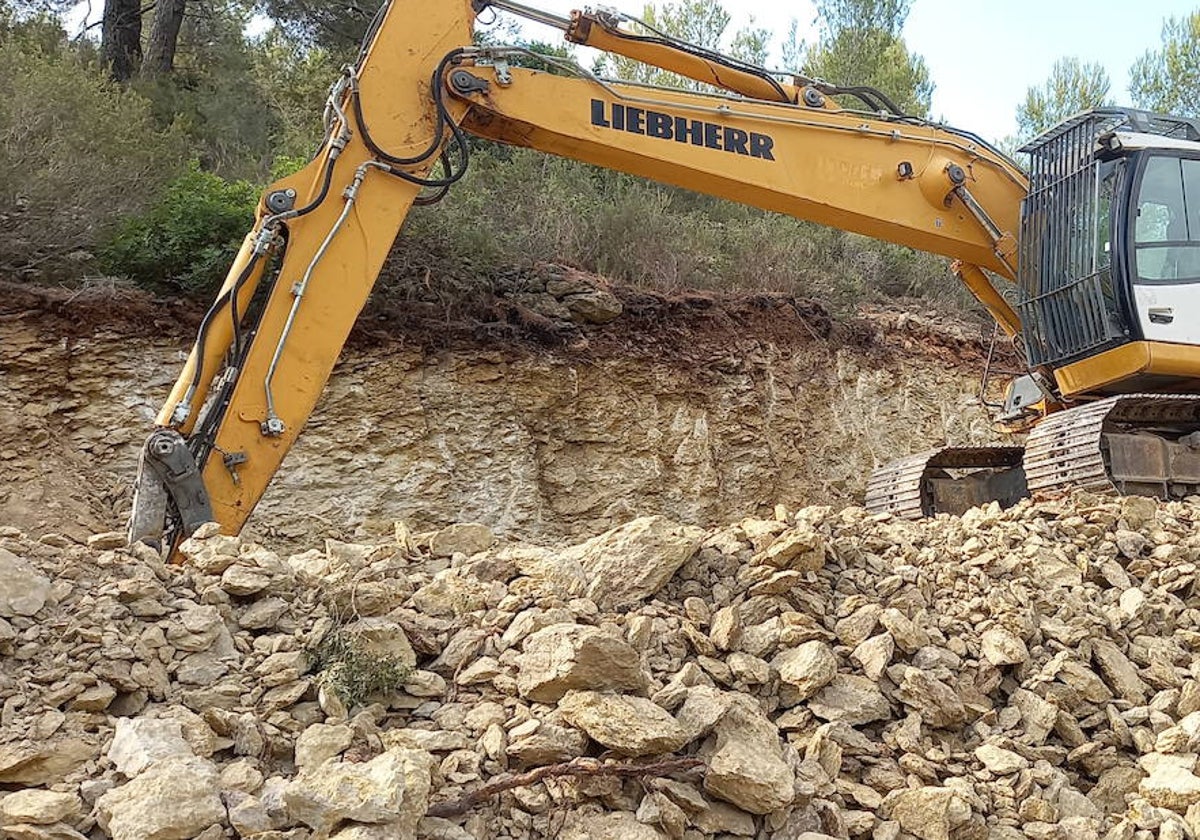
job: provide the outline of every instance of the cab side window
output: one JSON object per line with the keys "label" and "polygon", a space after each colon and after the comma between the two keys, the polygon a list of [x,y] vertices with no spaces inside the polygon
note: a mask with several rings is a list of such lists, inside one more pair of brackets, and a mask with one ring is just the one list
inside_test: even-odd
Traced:
{"label": "cab side window", "polygon": [[1145,168],[1136,206],[1135,234],[1136,273],[1139,280],[1150,282],[1200,281],[1200,161],[1161,156],[1149,158]]}

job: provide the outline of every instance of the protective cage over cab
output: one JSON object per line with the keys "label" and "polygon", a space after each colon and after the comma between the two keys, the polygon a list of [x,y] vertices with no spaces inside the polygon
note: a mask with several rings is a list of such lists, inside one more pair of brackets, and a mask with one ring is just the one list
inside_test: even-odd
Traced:
{"label": "protective cage over cab", "polygon": [[1018,274],[1020,317],[1030,368],[1052,368],[1064,395],[1162,390],[1194,379],[1195,362],[1200,356],[1200,123],[1131,109],[1108,108],[1082,113],[1046,132],[1019,150],[1030,155],[1030,192],[1023,203]]}

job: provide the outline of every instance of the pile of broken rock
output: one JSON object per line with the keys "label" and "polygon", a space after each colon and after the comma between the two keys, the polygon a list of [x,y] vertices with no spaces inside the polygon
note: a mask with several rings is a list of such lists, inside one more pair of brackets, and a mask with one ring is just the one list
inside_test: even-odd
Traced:
{"label": "pile of broken rock", "polygon": [[650,516],[566,549],[498,543],[482,525],[461,525],[418,536],[403,528],[371,545],[335,542],[288,558],[206,527],[183,546],[184,564],[167,566],[148,548],[124,549],[117,535],[98,535],[87,545],[0,529],[0,833],[24,840],[258,837],[262,840],[468,838],[772,838],[975,839],[1200,837],[1200,609],[1196,609],[1200,505],[1083,497],[908,524],[855,509],[810,508],[705,531]]}

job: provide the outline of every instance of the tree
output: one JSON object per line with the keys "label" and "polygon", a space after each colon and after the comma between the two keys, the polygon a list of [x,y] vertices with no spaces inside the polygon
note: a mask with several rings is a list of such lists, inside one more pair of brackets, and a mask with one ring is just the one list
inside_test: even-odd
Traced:
{"label": "tree", "polygon": [[154,11],[154,16],[142,68],[143,74],[155,74],[168,73],[173,70],[178,40],[184,17],[186,0],[157,0]]}
{"label": "tree", "polygon": [[1135,104],[1139,107],[1181,116],[1200,116],[1200,10],[1182,18],[1171,17],[1164,22],[1161,49],[1148,51],[1137,59],[1130,72],[1130,93]]}
{"label": "tree", "polygon": [[[67,35],[56,15],[40,7],[30,8],[16,8],[12,5],[0,0],[0,44],[9,43],[20,46],[23,50],[51,54],[59,52],[67,41]],[[78,52],[90,60],[94,58],[90,44],[79,45]],[[0,114],[5,109],[0,106]]]}
{"label": "tree", "polygon": [[321,139],[323,131],[322,114],[330,83],[337,77],[338,61],[327,51],[318,47],[305,47],[290,38],[278,27],[273,27],[254,44],[250,56],[253,80],[276,123],[269,138],[271,151],[276,158],[306,159],[312,155]]}
{"label": "tree", "polygon": [[762,66],[767,63],[771,37],[771,32],[767,28],[755,28],[755,19],[751,16],[747,25],[736,32],[732,40],[730,52],[733,57],[755,65]]}
{"label": "tree", "polygon": [[185,154],[178,130],[162,130],[151,115],[149,103],[127,86],[114,84],[100,67],[94,47],[88,42],[71,44],[56,20],[43,14],[8,18],[0,8],[0,157],[0,270],[10,277],[73,278],[87,268],[79,263],[127,214],[141,210],[174,174]]}
{"label": "tree", "polygon": [[799,23],[794,17],[790,22],[788,30],[781,44],[782,69],[798,72],[802,66],[805,50],[805,44],[799,33]]}
{"label": "tree", "polygon": [[1097,63],[1085,63],[1074,57],[1063,57],[1055,62],[1048,79],[1042,86],[1028,88],[1025,100],[1017,107],[1018,141],[1023,143],[1070,116],[1081,111],[1112,104],[1109,94],[1111,82],[1103,66]]}
{"label": "tree", "polygon": [[805,74],[843,87],[866,86],[880,90],[905,113],[923,117],[929,113],[934,86],[923,58],[909,52],[901,34],[912,0],[820,0],[817,5],[821,26],[820,41],[809,53],[803,69]]}
{"label": "tree", "polygon": [[657,28],[675,37],[706,48],[718,48],[721,38],[731,21],[731,17],[718,0],[680,0],[680,2],[663,4],[660,9],[652,5],[646,6],[643,19]]}
{"label": "tree", "polygon": [[142,58],[141,41],[142,28],[141,7],[139,0],[106,0],[103,13],[101,47],[102,58],[115,81],[127,81],[135,74]]}
{"label": "tree", "polygon": [[[303,61],[308,52],[300,48],[290,51],[271,50],[274,44],[266,38],[250,41],[245,34],[252,11],[232,4],[209,8],[205,14],[189,14],[183,25],[173,72],[144,75],[133,82],[138,92],[151,100],[156,118],[165,126],[174,125],[187,136],[192,153],[203,169],[226,178],[260,179],[269,172],[277,154],[308,154],[319,138],[321,109],[325,90],[336,74],[336,65],[318,52],[313,54],[315,64],[310,67]],[[307,119],[298,117],[303,101],[312,112]]]}
{"label": "tree", "polygon": [[335,54],[351,58],[365,36],[376,13],[382,4],[382,0],[339,0],[332,2],[325,0],[265,0],[264,10],[290,36],[306,46],[319,46]]}
{"label": "tree", "polygon": [[893,36],[900,36],[912,4],[912,0],[819,0],[816,5],[819,17],[825,30],[834,33],[848,31],[866,32],[875,29],[883,31]]}

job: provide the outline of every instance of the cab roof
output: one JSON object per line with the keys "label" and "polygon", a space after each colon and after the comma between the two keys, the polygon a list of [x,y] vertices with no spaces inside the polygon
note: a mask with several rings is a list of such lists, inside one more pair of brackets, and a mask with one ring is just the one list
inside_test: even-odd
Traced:
{"label": "cab roof", "polygon": [[1189,141],[1200,141],[1200,120],[1165,115],[1138,109],[1119,107],[1105,107],[1082,112],[1070,117],[1039,135],[1020,148],[1018,152],[1034,154],[1068,132],[1089,122],[1094,123],[1092,130],[1095,136],[1120,129]]}

